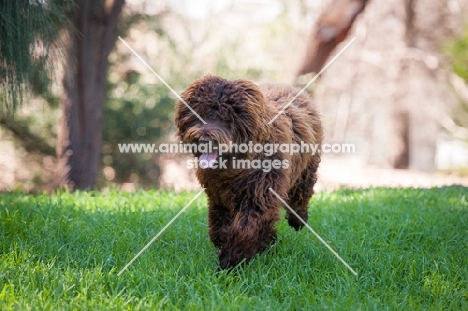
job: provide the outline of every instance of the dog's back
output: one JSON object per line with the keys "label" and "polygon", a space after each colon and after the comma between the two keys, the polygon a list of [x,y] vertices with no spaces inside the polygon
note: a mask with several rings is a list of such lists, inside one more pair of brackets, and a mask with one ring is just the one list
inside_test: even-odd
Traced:
{"label": "dog's back", "polygon": [[[259,87],[265,98],[265,104],[269,107],[268,111],[272,114],[271,119],[275,117],[284,107],[288,106],[277,118],[273,124],[279,124],[289,123],[293,132],[293,140],[300,143],[302,141],[311,144],[322,144],[323,132],[319,114],[311,97],[308,93],[286,84],[261,84]],[[290,118],[290,122],[286,121]]]}

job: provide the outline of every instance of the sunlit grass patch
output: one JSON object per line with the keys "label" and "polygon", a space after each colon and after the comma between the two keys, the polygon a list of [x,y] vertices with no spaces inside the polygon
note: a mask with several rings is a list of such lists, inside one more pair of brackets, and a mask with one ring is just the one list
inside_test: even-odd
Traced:
{"label": "sunlit grass patch", "polygon": [[0,309],[116,309],[157,309],[204,310],[251,309],[255,310],[318,309],[448,309],[459,310],[468,308],[468,190],[460,187],[447,187],[438,189],[389,189],[345,190],[318,193],[311,201],[309,223],[359,274],[355,278],[307,229],[296,232],[283,220],[278,223],[278,241],[269,251],[258,256],[244,268],[230,273],[219,271],[215,248],[210,243],[207,233],[206,196],[199,197],[120,277],[116,273],[195,196],[196,192],[178,194],[158,191],[137,192],[132,194],[116,191],[105,194],[94,192],[59,193],[52,195],[29,195],[18,193],[0,194]]}

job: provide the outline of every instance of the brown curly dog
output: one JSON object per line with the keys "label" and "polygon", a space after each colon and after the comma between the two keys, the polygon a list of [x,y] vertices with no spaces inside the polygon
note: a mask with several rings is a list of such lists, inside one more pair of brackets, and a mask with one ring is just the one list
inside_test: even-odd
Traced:
{"label": "brown curly dog", "polygon": [[[322,141],[322,128],[319,115],[310,97],[304,93],[300,94],[291,105],[270,124],[270,120],[300,92],[289,85],[258,85],[246,80],[229,81],[219,77],[208,75],[193,82],[181,95],[182,99],[202,118],[204,123],[181,101],[177,102],[175,118],[179,138],[182,142],[199,145],[210,143],[213,147],[212,151],[194,152],[199,162],[196,173],[198,180],[206,189],[209,205],[209,236],[219,251],[220,266],[224,269],[233,267],[244,260],[248,261],[256,254],[262,251],[276,239],[275,222],[279,221],[281,201],[268,189],[271,188],[291,206],[301,218],[308,221],[308,203],[314,192],[313,187],[317,179],[317,171],[320,161],[320,152],[292,152],[286,148],[295,144],[309,144],[320,145]],[[288,224],[298,230],[304,225],[286,208]],[[226,145],[233,148],[226,151]],[[224,152],[220,155],[223,144]],[[237,144],[238,148],[232,146]]]}

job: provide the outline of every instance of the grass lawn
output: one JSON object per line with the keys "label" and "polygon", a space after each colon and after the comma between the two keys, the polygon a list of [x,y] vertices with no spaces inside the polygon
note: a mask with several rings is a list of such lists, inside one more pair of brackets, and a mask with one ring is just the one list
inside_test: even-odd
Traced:
{"label": "grass lawn", "polygon": [[0,193],[0,310],[69,310],[175,309],[180,310],[319,310],[323,309],[340,310],[468,310],[468,188],[447,187],[427,190],[392,189],[345,190],[319,193],[310,202],[310,225],[359,273],[356,278],[306,228],[297,233],[283,220],[278,223],[278,242],[268,252],[257,256],[249,265],[230,274],[219,270],[215,250],[207,236],[206,196],[202,195],[121,275],[116,275],[133,257],[196,193],[177,194],[153,191],[130,194],[116,191],[105,194],[94,192],[59,193],[52,195],[29,195],[18,193]]}

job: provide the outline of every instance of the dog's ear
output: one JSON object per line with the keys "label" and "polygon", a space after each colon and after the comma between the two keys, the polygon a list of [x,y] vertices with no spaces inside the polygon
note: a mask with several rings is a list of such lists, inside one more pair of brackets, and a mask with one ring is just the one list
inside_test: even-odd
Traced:
{"label": "dog's ear", "polygon": [[[174,118],[175,124],[178,130],[177,135],[183,141],[183,136],[185,132],[190,126],[194,122],[193,118],[193,114],[185,105],[181,100],[178,100],[175,106],[175,113]],[[181,95],[182,100],[189,103],[189,99],[192,93],[194,89],[189,86]],[[190,103],[187,104],[190,105]]]}
{"label": "dog's ear", "polygon": [[244,80],[237,80],[232,82],[239,91],[243,92],[243,97],[248,101],[244,102],[249,113],[248,114],[249,118],[248,119],[245,126],[251,130],[251,136],[252,140],[259,142],[263,141],[269,138],[270,134],[268,120],[266,120],[267,114],[265,100],[264,96],[259,87],[254,83],[250,81]]}
{"label": "dog's ear", "polygon": [[189,85],[184,91],[181,95],[182,102],[180,99],[177,103],[176,108],[179,110],[183,110],[188,113],[190,111],[186,109],[185,104],[193,108],[197,105],[202,104],[197,108],[206,108],[203,104],[205,103],[209,93],[210,93],[210,84],[212,84],[215,79],[222,79],[208,74],[196,80]]}
{"label": "dog's ear", "polygon": [[265,102],[263,94],[255,83],[245,80],[237,80],[233,82],[237,89],[243,92],[246,96],[249,102],[248,105],[252,105],[252,109],[257,113],[263,115],[265,114]]}
{"label": "dog's ear", "polygon": [[203,100],[200,97],[200,87],[204,84],[206,79],[212,76],[207,75],[203,77],[196,80],[189,85],[184,91],[181,95],[182,100],[178,100],[176,104],[175,121],[176,126],[178,129],[178,133],[179,137],[191,126],[195,125],[199,121],[198,117],[186,106],[186,104],[190,107],[196,106],[195,105]]}

